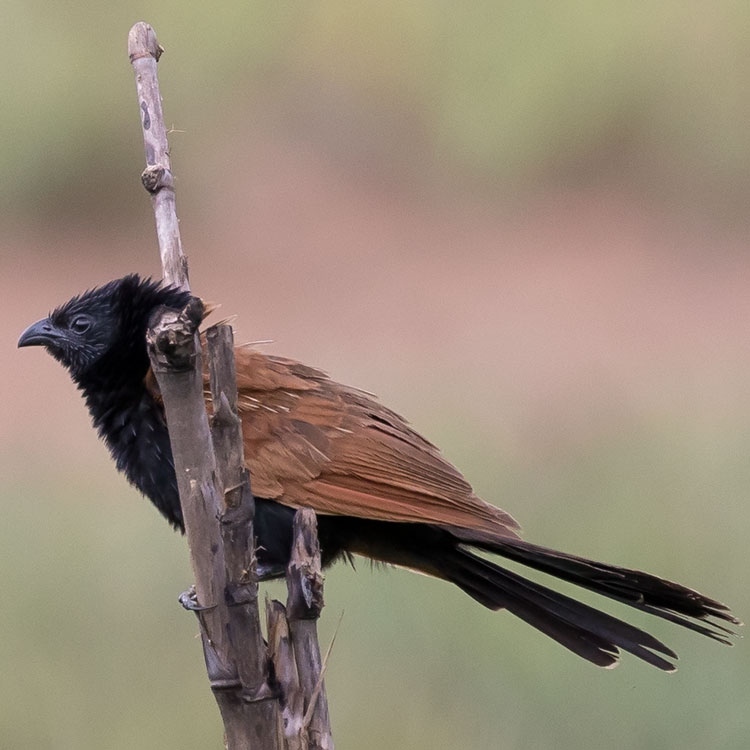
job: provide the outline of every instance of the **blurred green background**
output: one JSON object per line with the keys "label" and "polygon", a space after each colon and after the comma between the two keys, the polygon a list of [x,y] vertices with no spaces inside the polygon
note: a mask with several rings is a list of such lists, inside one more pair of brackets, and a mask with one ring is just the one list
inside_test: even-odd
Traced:
{"label": "blurred green background", "polygon": [[[169,2],[102,4],[4,1],[0,69],[0,243],[5,417],[0,423],[2,519],[0,526],[0,746],[10,748],[221,748],[219,715],[207,688],[195,623],[175,602],[191,579],[184,543],[114,470],[73,387],[60,367],[41,352],[14,349],[19,330],[77,291],[134,270],[159,274],[151,206],[138,181],[144,158],[125,36],[133,21],[150,20],[167,50],[159,69],[178,188],[178,208],[195,290],[237,316],[237,341],[275,339],[267,349],[321,366],[341,380],[376,392],[442,447],[484,497],[514,513],[531,540],[672,577],[732,604],[740,618],[750,612],[747,548],[750,480],[750,264],[749,7],[748,3],[499,2],[224,3]],[[681,654],[681,670],[669,677],[628,657],[615,672],[596,670],[508,615],[487,612],[448,585],[359,561],[357,572],[339,566],[328,573],[322,643],[345,612],[326,681],[338,748],[594,749],[745,748],[750,744],[750,660],[746,643],[729,650],[661,621],[635,616]]]}

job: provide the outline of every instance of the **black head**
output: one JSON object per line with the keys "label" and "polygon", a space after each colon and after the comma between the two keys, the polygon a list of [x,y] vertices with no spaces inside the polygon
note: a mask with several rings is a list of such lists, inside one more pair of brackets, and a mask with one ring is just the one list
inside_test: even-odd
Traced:
{"label": "black head", "polygon": [[145,374],[148,364],[145,342],[145,336],[150,316],[155,308],[162,305],[177,308],[184,306],[190,298],[188,293],[133,274],[93,289],[73,298],[53,311],[49,316],[33,324],[21,334],[17,346],[43,346],[68,369],[74,379],[80,383],[95,371],[106,368],[108,376],[115,374],[123,368],[131,372],[141,370]]}

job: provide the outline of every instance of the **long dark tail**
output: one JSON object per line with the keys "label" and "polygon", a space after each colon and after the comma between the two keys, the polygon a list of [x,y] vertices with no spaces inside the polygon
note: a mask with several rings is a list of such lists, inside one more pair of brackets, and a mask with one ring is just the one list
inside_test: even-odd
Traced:
{"label": "long dark tail", "polygon": [[[478,556],[461,545],[442,557],[438,565],[441,574],[482,604],[492,609],[506,609],[580,656],[602,667],[616,667],[620,649],[631,653],[659,669],[673,672],[676,668],[670,660],[678,658],[674,652],[653,636],[618,619],[518,575]],[[733,631],[717,621],[737,625],[742,624],[729,613],[726,606],[695,591],[649,574],[596,562],[513,539],[484,543],[468,542],[497,554],[673,622],[728,645]]]}

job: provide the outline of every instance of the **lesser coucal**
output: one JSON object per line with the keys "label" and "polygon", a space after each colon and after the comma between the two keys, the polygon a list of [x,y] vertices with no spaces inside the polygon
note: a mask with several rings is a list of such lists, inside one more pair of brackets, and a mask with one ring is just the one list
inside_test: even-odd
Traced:
{"label": "lesser coucal", "polygon": [[[476,496],[460,472],[402,418],[363,391],[334,382],[321,371],[297,362],[238,347],[235,353],[245,453],[256,501],[255,527],[259,572],[263,579],[283,575],[291,547],[292,520],[296,507],[311,506],[319,515],[319,533],[324,565],[352,552],[451,581],[487,608],[508,610],[585,659],[604,667],[615,666],[621,648],[661,669],[671,671],[676,654],[648,633],[492,563],[476,553],[489,551],[681,625],[724,643],[731,632],[723,623],[738,624],[725,605],[688,588],[646,573],[598,562],[521,541],[513,517]],[[146,351],[145,335],[150,315],[160,305],[182,309],[190,294],[131,274],[73,298],[22,333],[18,346],[42,345],[67,368],[83,395],[100,436],[104,439],[118,467],[176,528],[184,528],[164,411]]]}

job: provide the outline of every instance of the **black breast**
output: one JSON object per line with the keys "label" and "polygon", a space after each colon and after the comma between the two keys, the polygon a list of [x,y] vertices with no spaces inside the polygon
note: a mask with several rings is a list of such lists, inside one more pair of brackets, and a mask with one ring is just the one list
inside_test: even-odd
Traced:
{"label": "black breast", "polygon": [[[109,387],[103,387],[102,381],[90,380],[81,386],[95,426],[111,452],[117,467],[137,489],[149,499],[174,527],[185,532],[169,436],[162,405],[156,402],[143,385],[143,379],[139,377],[123,381],[113,388],[111,377],[106,382]],[[260,578],[271,578],[284,574],[291,547],[294,509],[268,499],[256,498],[255,530]],[[332,562],[347,545],[347,540],[360,524],[350,528],[353,519],[320,516],[319,531],[324,565]]]}
{"label": "black breast", "polygon": [[169,437],[162,409],[143,387],[126,393],[120,392],[115,399],[110,394],[91,392],[86,394],[87,403],[97,429],[109,448],[118,468],[136,488],[148,497],[173,526],[184,531],[182,515]]}

